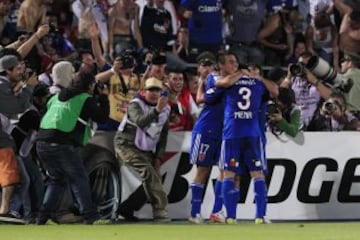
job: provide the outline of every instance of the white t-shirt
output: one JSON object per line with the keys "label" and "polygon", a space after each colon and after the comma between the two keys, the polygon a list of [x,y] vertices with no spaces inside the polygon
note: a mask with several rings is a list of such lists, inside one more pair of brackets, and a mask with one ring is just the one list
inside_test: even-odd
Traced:
{"label": "white t-shirt", "polygon": [[332,0],[310,0],[309,3],[309,12],[312,17],[318,14],[319,12],[324,11],[332,5]]}

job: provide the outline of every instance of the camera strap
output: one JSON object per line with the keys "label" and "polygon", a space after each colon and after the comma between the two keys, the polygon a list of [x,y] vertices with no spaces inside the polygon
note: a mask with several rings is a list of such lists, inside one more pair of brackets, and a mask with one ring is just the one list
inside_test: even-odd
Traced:
{"label": "camera strap", "polygon": [[119,77],[122,89],[122,93],[125,95],[127,95],[127,94],[129,90],[128,86],[127,86],[123,77],[121,73],[117,74],[119,75]]}

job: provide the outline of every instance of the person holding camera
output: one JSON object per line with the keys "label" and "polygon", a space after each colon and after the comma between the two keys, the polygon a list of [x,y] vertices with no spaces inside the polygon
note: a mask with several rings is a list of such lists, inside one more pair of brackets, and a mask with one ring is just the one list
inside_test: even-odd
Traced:
{"label": "person holding camera", "polygon": [[[161,177],[156,165],[160,165],[160,160],[164,155],[167,142],[168,127],[168,123],[170,112],[170,108],[166,94],[162,94],[163,84],[161,81],[155,78],[150,78],[146,80],[144,90],[133,99],[128,106],[127,113],[120,125],[114,139],[114,143],[116,155],[119,161],[129,166],[139,173],[147,199],[151,204],[153,208],[153,215],[154,221],[165,222],[170,221],[167,211],[167,206],[168,202],[167,197],[162,185]],[[135,209],[130,209],[130,202],[125,210],[129,213],[135,211]],[[141,204],[141,206],[146,203],[146,197]]]}
{"label": "person holding camera", "polygon": [[331,94],[330,98],[323,102],[323,103],[316,112],[314,118],[310,123],[308,127],[308,131],[339,131],[348,130],[353,131],[359,129],[359,120],[347,110],[346,105],[346,101],[343,94],[339,92],[335,91]]}
{"label": "person holding camera", "polygon": [[342,71],[344,77],[348,79],[352,79],[353,83],[352,87],[348,93],[345,93],[345,97],[348,110],[354,114],[359,120],[360,118],[360,64],[360,52],[359,54],[351,53],[347,53],[344,57],[341,62],[341,73]]}
{"label": "person holding camera", "polygon": [[[321,99],[321,95],[318,88],[319,83],[318,81],[316,85],[309,81],[307,71],[305,70],[305,66],[311,57],[313,55],[309,52],[305,52],[300,55],[297,64],[289,64],[287,75],[285,79],[281,82],[280,86],[286,88],[290,88],[294,93],[295,101],[301,111],[301,124],[305,130],[312,117]],[[314,83],[317,81],[315,79]]]}
{"label": "person holding camera", "polygon": [[296,137],[301,128],[301,111],[299,107],[295,103],[295,96],[293,90],[289,88],[279,87],[279,94],[276,103],[270,104],[268,107],[268,122],[271,130],[274,134],[279,131],[287,134],[292,137]]}
{"label": "person holding camera", "polygon": [[60,204],[60,197],[64,194],[67,184],[69,183],[74,197],[79,206],[80,212],[84,219],[84,224],[91,224],[100,219],[100,215],[91,197],[91,192],[89,178],[80,155],[80,149],[87,144],[91,136],[92,131],[91,126],[91,121],[104,121],[107,117],[109,113],[109,105],[107,97],[108,89],[101,90],[101,94],[98,99],[93,96],[96,85],[94,76],[88,73],[79,73],[76,74],[69,87],[63,89],[49,100],[47,104],[47,111],[41,121],[40,128],[37,137],[36,149],[40,159],[48,175],[49,180],[36,222],[39,225],[44,225],[52,216],[58,208]]}

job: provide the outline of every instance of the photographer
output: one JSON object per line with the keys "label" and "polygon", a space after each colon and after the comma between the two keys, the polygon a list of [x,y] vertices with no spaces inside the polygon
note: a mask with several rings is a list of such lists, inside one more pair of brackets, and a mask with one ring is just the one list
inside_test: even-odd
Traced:
{"label": "photographer", "polygon": [[360,97],[359,99],[360,93],[360,54],[351,53],[347,53],[344,57],[341,62],[341,71],[346,78],[351,79],[352,79],[354,84],[353,86],[348,93],[345,94],[346,103],[348,107],[348,110],[354,114],[359,120],[360,118]]}
{"label": "photographer", "polygon": [[346,104],[345,100],[344,95],[339,92],[333,92],[328,100],[323,103],[316,112],[314,118],[310,123],[308,129],[310,131],[332,131],[353,130],[357,130],[358,126],[358,121],[350,112],[346,110]]}
{"label": "photographer", "polygon": [[301,128],[301,111],[299,107],[295,103],[295,98],[294,93],[291,89],[287,88],[280,87],[277,102],[273,105],[270,104],[268,107],[268,119],[269,125],[272,131],[275,132],[279,131],[284,132],[292,137],[296,137],[296,136]]}
{"label": "photographer", "polygon": [[[299,107],[301,111],[301,124],[305,130],[313,116],[313,115],[317,108],[320,101],[321,97],[323,97],[322,92],[324,86],[320,86],[320,82],[318,80],[315,76],[305,69],[305,67],[309,60],[312,56],[312,54],[308,52],[303,52],[300,56],[297,63],[289,65],[287,75],[285,79],[281,82],[280,86],[283,87],[292,89],[294,93],[295,101]],[[328,95],[331,91],[330,89]]]}

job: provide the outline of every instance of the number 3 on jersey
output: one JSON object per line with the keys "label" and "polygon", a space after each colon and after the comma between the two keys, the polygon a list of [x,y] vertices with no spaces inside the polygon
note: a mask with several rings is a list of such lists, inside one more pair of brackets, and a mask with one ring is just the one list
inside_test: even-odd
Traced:
{"label": "number 3 on jersey", "polygon": [[251,94],[251,89],[250,89],[246,87],[241,87],[238,92],[241,97],[242,97],[242,101],[237,102],[237,104],[240,110],[248,110],[250,106],[251,102],[250,100]]}

